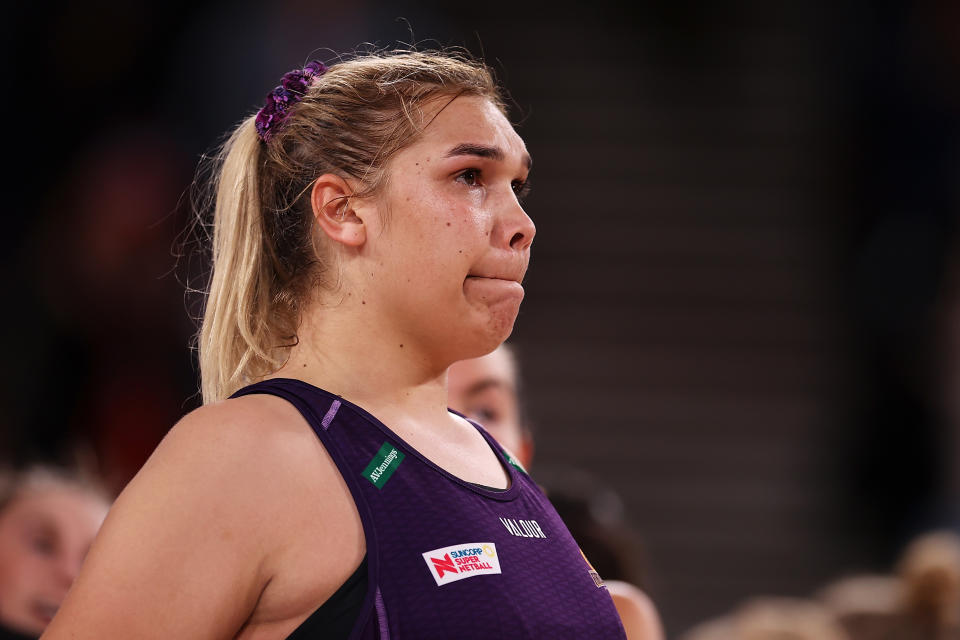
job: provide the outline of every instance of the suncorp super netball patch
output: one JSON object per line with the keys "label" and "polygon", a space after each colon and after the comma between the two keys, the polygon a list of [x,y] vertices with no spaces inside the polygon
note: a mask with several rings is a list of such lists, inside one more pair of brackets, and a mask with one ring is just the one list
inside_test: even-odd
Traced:
{"label": "suncorp super netball patch", "polygon": [[423,553],[422,555],[438,586],[463,579],[486,574],[500,574],[501,570],[495,544],[491,542],[482,542],[478,543],[467,543],[450,546]]}

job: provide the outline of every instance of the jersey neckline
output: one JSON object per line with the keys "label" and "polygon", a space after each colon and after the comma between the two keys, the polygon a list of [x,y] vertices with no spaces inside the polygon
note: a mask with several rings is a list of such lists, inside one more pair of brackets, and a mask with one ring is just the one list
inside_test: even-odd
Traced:
{"label": "jersey neckline", "polygon": [[292,378],[278,377],[265,379],[262,383],[278,382],[293,383],[340,402],[341,406],[346,406],[365,419],[391,439],[397,445],[447,479],[473,492],[488,498],[502,502],[511,501],[519,495],[520,486],[520,473],[507,459],[498,443],[479,424],[448,407],[447,411],[465,420],[480,433],[509,477],[510,485],[505,489],[496,489],[472,483],[457,476],[435,463],[411,445],[375,416],[360,406],[346,399],[300,379]]}

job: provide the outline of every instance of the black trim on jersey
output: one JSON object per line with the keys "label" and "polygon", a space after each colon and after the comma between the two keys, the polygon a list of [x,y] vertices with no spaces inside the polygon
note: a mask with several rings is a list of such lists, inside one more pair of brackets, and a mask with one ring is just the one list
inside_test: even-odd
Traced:
{"label": "black trim on jersey", "polygon": [[470,483],[472,485],[488,491],[495,492],[505,492],[509,489],[492,487],[490,486],[477,483]]}
{"label": "black trim on jersey", "polygon": [[366,554],[360,565],[335,593],[306,619],[303,623],[288,636],[286,640],[344,640],[348,638],[359,617],[368,586],[367,559]]}

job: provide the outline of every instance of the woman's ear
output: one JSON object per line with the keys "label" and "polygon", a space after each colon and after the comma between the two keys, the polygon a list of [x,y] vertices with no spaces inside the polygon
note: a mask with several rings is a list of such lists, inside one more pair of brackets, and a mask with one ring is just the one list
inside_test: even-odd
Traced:
{"label": "woman's ear", "polygon": [[311,202],[313,215],[318,225],[329,238],[344,245],[352,247],[361,247],[366,241],[366,228],[363,221],[352,208],[350,198],[354,191],[344,179],[332,174],[323,174],[314,181],[311,192]]}

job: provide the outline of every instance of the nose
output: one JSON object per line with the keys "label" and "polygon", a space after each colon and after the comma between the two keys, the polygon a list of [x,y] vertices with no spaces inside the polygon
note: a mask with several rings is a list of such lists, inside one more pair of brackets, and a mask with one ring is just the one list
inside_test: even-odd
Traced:
{"label": "nose", "polygon": [[62,585],[69,589],[79,574],[83,561],[83,556],[75,557],[63,557],[59,560],[57,570],[58,578]]}
{"label": "nose", "polygon": [[509,245],[511,249],[521,251],[529,248],[531,245],[536,232],[536,228],[532,220],[527,214],[521,205],[514,199],[511,207],[503,222],[504,228],[504,237],[509,239]]}

